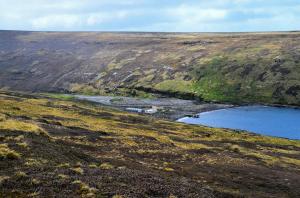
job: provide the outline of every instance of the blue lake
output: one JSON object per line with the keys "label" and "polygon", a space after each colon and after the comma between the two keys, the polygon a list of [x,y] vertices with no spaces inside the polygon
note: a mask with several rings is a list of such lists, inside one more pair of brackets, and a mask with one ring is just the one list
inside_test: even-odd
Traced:
{"label": "blue lake", "polygon": [[217,110],[198,114],[200,118],[195,118],[185,117],[178,120],[178,121],[191,124],[199,124],[214,127],[236,129],[245,130],[256,133],[265,135],[288,138],[291,139],[300,139],[300,109],[288,108],[284,108],[264,106],[242,106],[244,107],[239,107]]}

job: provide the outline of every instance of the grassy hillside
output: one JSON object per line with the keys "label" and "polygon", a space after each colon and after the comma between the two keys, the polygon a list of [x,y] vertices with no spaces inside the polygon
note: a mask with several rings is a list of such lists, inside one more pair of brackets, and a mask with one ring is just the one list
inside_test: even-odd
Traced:
{"label": "grassy hillside", "polygon": [[0,87],[11,89],[33,91],[68,91],[89,94],[108,94],[149,96],[149,93],[159,93],[188,98],[196,98],[208,101],[216,101],[236,103],[251,103],[256,102],[300,105],[300,32],[294,32],[205,34],[198,33],[103,33],[91,32],[66,33],[58,32],[25,32],[3,31],[0,34]]}
{"label": "grassy hillside", "polygon": [[300,197],[300,142],[283,139],[260,136],[243,132],[188,125],[131,114],[104,107],[96,106],[86,103],[60,99],[46,98],[40,96],[1,92],[0,97],[0,197],[47,197],[51,196],[90,197],[219,197]]}

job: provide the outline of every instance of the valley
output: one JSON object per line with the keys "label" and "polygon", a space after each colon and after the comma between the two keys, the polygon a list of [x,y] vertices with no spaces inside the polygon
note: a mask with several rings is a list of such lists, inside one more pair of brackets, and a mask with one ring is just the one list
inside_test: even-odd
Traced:
{"label": "valley", "polygon": [[263,103],[270,104],[293,105],[299,106],[300,94],[299,70],[300,66],[300,32],[233,33],[158,33],[102,32],[37,32],[15,31],[0,31],[0,88],[5,89],[11,89],[20,91],[73,93],[89,95],[106,95],[150,97],[154,94],[185,99],[194,99],[200,101],[236,104]]}
{"label": "valley", "polygon": [[[185,124],[175,120],[187,116],[197,118],[197,113],[246,105],[258,105],[300,107],[300,32],[214,33],[89,32],[60,32],[0,31],[0,197],[104,197],[113,198],[158,197],[174,198],[178,197],[228,198],[253,197],[278,198],[300,197],[300,141],[261,135],[245,131]],[[236,122],[236,117],[224,123]]]}
{"label": "valley", "polygon": [[88,102],[46,97],[42,95],[0,91],[0,197],[47,197],[51,196],[70,197],[188,197],[293,197],[300,196],[299,186],[300,182],[300,141],[290,140],[252,134],[247,132],[190,125],[124,112],[111,107],[92,104]]}

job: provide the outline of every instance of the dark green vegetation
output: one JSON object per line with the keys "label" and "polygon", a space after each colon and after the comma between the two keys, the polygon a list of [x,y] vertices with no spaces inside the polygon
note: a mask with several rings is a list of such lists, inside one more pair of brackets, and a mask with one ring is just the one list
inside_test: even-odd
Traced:
{"label": "dark green vegetation", "polygon": [[88,94],[105,94],[132,95],[146,97],[151,97],[150,93],[155,93],[184,98],[195,98],[204,100],[237,103],[252,103],[287,104],[300,105],[300,33],[296,32],[225,34],[206,34],[188,33],[184,34],[166,33],[103,33],[89,32],[71,33],[49,32],[25,32],[3,31],[0,34],[0,87],[19,90],[36,91],[74,92]]}
{"label": "dark green vegetation", "polygon": [[76,102],[48,97],[15,93],[0,92],[0,197],[108,197],[118,198],[123,197],[251,197],[300,197],[300,142],[277,138],[265,137],[242,132],[181,124],[123,112],[82,102]]}

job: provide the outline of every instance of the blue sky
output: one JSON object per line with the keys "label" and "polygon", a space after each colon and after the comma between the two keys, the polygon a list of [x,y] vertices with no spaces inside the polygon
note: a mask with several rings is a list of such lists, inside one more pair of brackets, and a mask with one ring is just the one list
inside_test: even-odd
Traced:
{"label": "blue sky", "polygon": [[81,0],[0,0],[0,29],[29,30],[76,31],[141,31],[184,32],[221,32],[266,31],[300,30],[300,0],[184,0]]}

